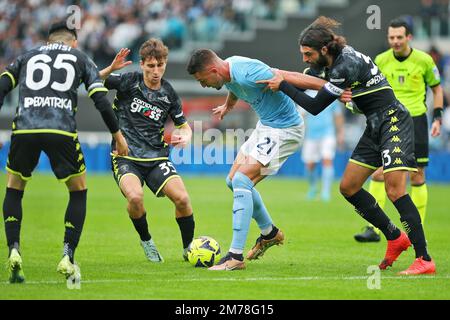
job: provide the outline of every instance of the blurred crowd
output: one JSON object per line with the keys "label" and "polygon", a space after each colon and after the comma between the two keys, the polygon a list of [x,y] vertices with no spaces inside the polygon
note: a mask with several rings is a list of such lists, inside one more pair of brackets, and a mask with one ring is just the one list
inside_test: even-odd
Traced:
{"label": "blurred crowd", "polygon": [[449,22],[450,12],[450,0],[421,0],[420,9],[420,15],[422,19],[422,25],[425,36],[434,36],[432,35],[449,36],[450,34],[450,26]]}
{"label": "blurred crowd", "polygon": [[249,30],[250,15],[268,19],[276,19],[278,1],[274,0],[117,0],[110,1],[102,0],[85,1],[45,0],[0,0],[0,70],[22,52],[38,45],[43,42],[46,37],[49,24],[68,15],[67,8],[72,5],[78,5],[81,9],[81,29],[79,33],[79,44],[94,60],[101,67],[105,66],[113,57],[119,48],[127,47],[136,53],[139,46],[142,42],[152,36],[161,38],[172,50],[181,49],[187,40],[206,42],[211,41],[217,41],[221,33]]}

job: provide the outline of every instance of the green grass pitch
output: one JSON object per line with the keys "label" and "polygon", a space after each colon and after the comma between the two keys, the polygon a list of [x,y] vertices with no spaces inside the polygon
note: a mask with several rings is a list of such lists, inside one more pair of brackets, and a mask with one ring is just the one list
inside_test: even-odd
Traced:
{"label": "green grass pitch", "polygon": [[[7,284],[7,273],[4,268],[0,273],[0,299],[228,299],[450,299],[450,242],[448,206],[449,185],[429,185],[429,207],[425,228],[430,252],[437,265],[436,276],[400,277],[395,274],[408,267],[415,257],[411,248],[401,256],[391,269],[381,272],[380,289],[368,289],[368,266],[379,264],[384,254],[386,242],[363,244],[353,241],[353,234],[364,226],[364,222],[338,193],[338,184],[334,185],[333,200],[329,203],[305,201],[307,184],[302,180],[270,178],[257,186],[275,222],[286,234],[285,245],[269,249],[261,260],[247,262],[247,270],[231,272],[215,272],[193,267],[182,260],[181,238],[174,216],[174,208],[168,199],[156,199],[147,188],[145,199],[151,233],[165,261],[162,265],[146,261],[136,233],[126,214],[126,203],[110,175],[88,175],[88,213],[81,241],[76,254],[82,273],[81,290],[68,290],[65,281],[55,270],[61,254],[64,229],[63,218],[68,197],[65,186],[50,175],[35,174],[25,193],[23,204],[22,251],[26,283],[21,285]],[[196,236],[209,234],[219,242],[224,253],[228,250],[231,239],[231,220],[232,194],[226,187],[223,177],[211,178],[185,177],[184,181],[190,193],[196,219]],[[257,225],[252,222],[246,249],[250,248],[258,235]],[[0,256],[6,262],[7,252],[3,228],[0,233]],[[399,217],[390,203],[386,210],[399,227]],[[0,181],[1,199],[3,199],[6,179],[3,173]]]}

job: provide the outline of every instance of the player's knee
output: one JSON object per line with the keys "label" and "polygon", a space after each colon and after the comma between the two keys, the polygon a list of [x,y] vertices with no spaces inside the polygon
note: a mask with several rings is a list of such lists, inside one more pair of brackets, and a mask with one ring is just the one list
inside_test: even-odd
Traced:
{"label": "player's knee", "polygon": [[133,192],[128,195],[128,201],[131,207],[137,209],[135,208],[139,208],[143,207],[143,192],[141,192],[135,191],[137,192]]}
{"label": "player's knee", "polygon": [[405,194],[405,190],[404,190],[396,185],[386,185],[386,192],[387,196],[391,202],[395,202],[397,200]]}
{"label": "player's knee", "polygon": [[237,188],[243,189],[247,189],[251,190],[252,189],[254,185],[251,179],[249,178],[244,174],[240,172],[236,172],[232,180],[232,187],[234,191]]}
{"label": "player's knee", "polygon": [[349,197],[356,193],[359,189],[357,189],[356,185],[350,181],[346,180],[343,179],[340,184],[339,189],[340,189],[340,193],[345,197]]}
{"label": "player's knee", "polygon": [[182,211],[189,207],[190,205],[190,199],[188,194],[186,193],[181,193],[181,194],[176,196],[173,200],[174,203],[177,209]]}

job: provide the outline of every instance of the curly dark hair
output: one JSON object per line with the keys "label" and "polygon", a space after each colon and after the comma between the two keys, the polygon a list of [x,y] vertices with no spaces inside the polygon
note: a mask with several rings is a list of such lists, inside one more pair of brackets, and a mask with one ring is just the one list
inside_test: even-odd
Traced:
{"label": "curly dark hair", "polygon": [[340,25],[340,23],[333,19],[324,16],[320,16],[301,33],[299,39],[299,46],[307,46],[312,48],[318,51],[320,51],[322,47],[327,47],[330,54],[334,57],[340,54],[340,53],[346,44],[346,39],[342,36],[336,35],[333,29],[337,29]]}

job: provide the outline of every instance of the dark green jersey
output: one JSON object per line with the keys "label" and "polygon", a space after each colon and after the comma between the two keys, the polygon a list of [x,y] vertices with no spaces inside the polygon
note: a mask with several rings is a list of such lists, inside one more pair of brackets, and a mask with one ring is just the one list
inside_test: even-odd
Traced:
{"label": "dark green jersey", "polygon": [[162,158],[167,158],[169,154],[169,147],[164,141],[164,126],[169,116],[177,127],[186,123],[182,108],[181,100],[169,82],[164,79],[161,80],[161,87],[157,90],[152,90],[147,87],[144,82],[142,73],[138,72],[130,72],[132,73],[112,74],[105,80],[105,86],[109,89],[113,89],[117,90],[117,94],[115,98],[113,107],[119,120],[120,129],[128,143],[129,149],[129,154],[127,158],[134,160],[146,161],[150,161]]}
{"label": "dark green jersey", "polygon": [[96,66],[83,52],[60,43],[53,43],[33,49],[18,57],[2,74],[10,77],[14,87],[19,86],[19,102],[13,122],[13,134],[42,132],[57,133],[69,135],[76,134],[76,123],[75,116],[77,108],[77,92],[79,85],[83,83],[90,96],[98,91],[107,91],[102,82]]}
{"label": "dark green jersey", "polygon": [[342,51],[337,57],[331,67],[325,70],[326,78],[329,82],[325,84],[325,89],[335,96],[340,96],[346,88],[351,88],[352,92],[352,98],[358,109],[366,115],[378,110],[383,107],[388,106],[394,103],[396,99],[391,87],[385,77],[369,57],[355,50],[349,46],[345,46]]}

